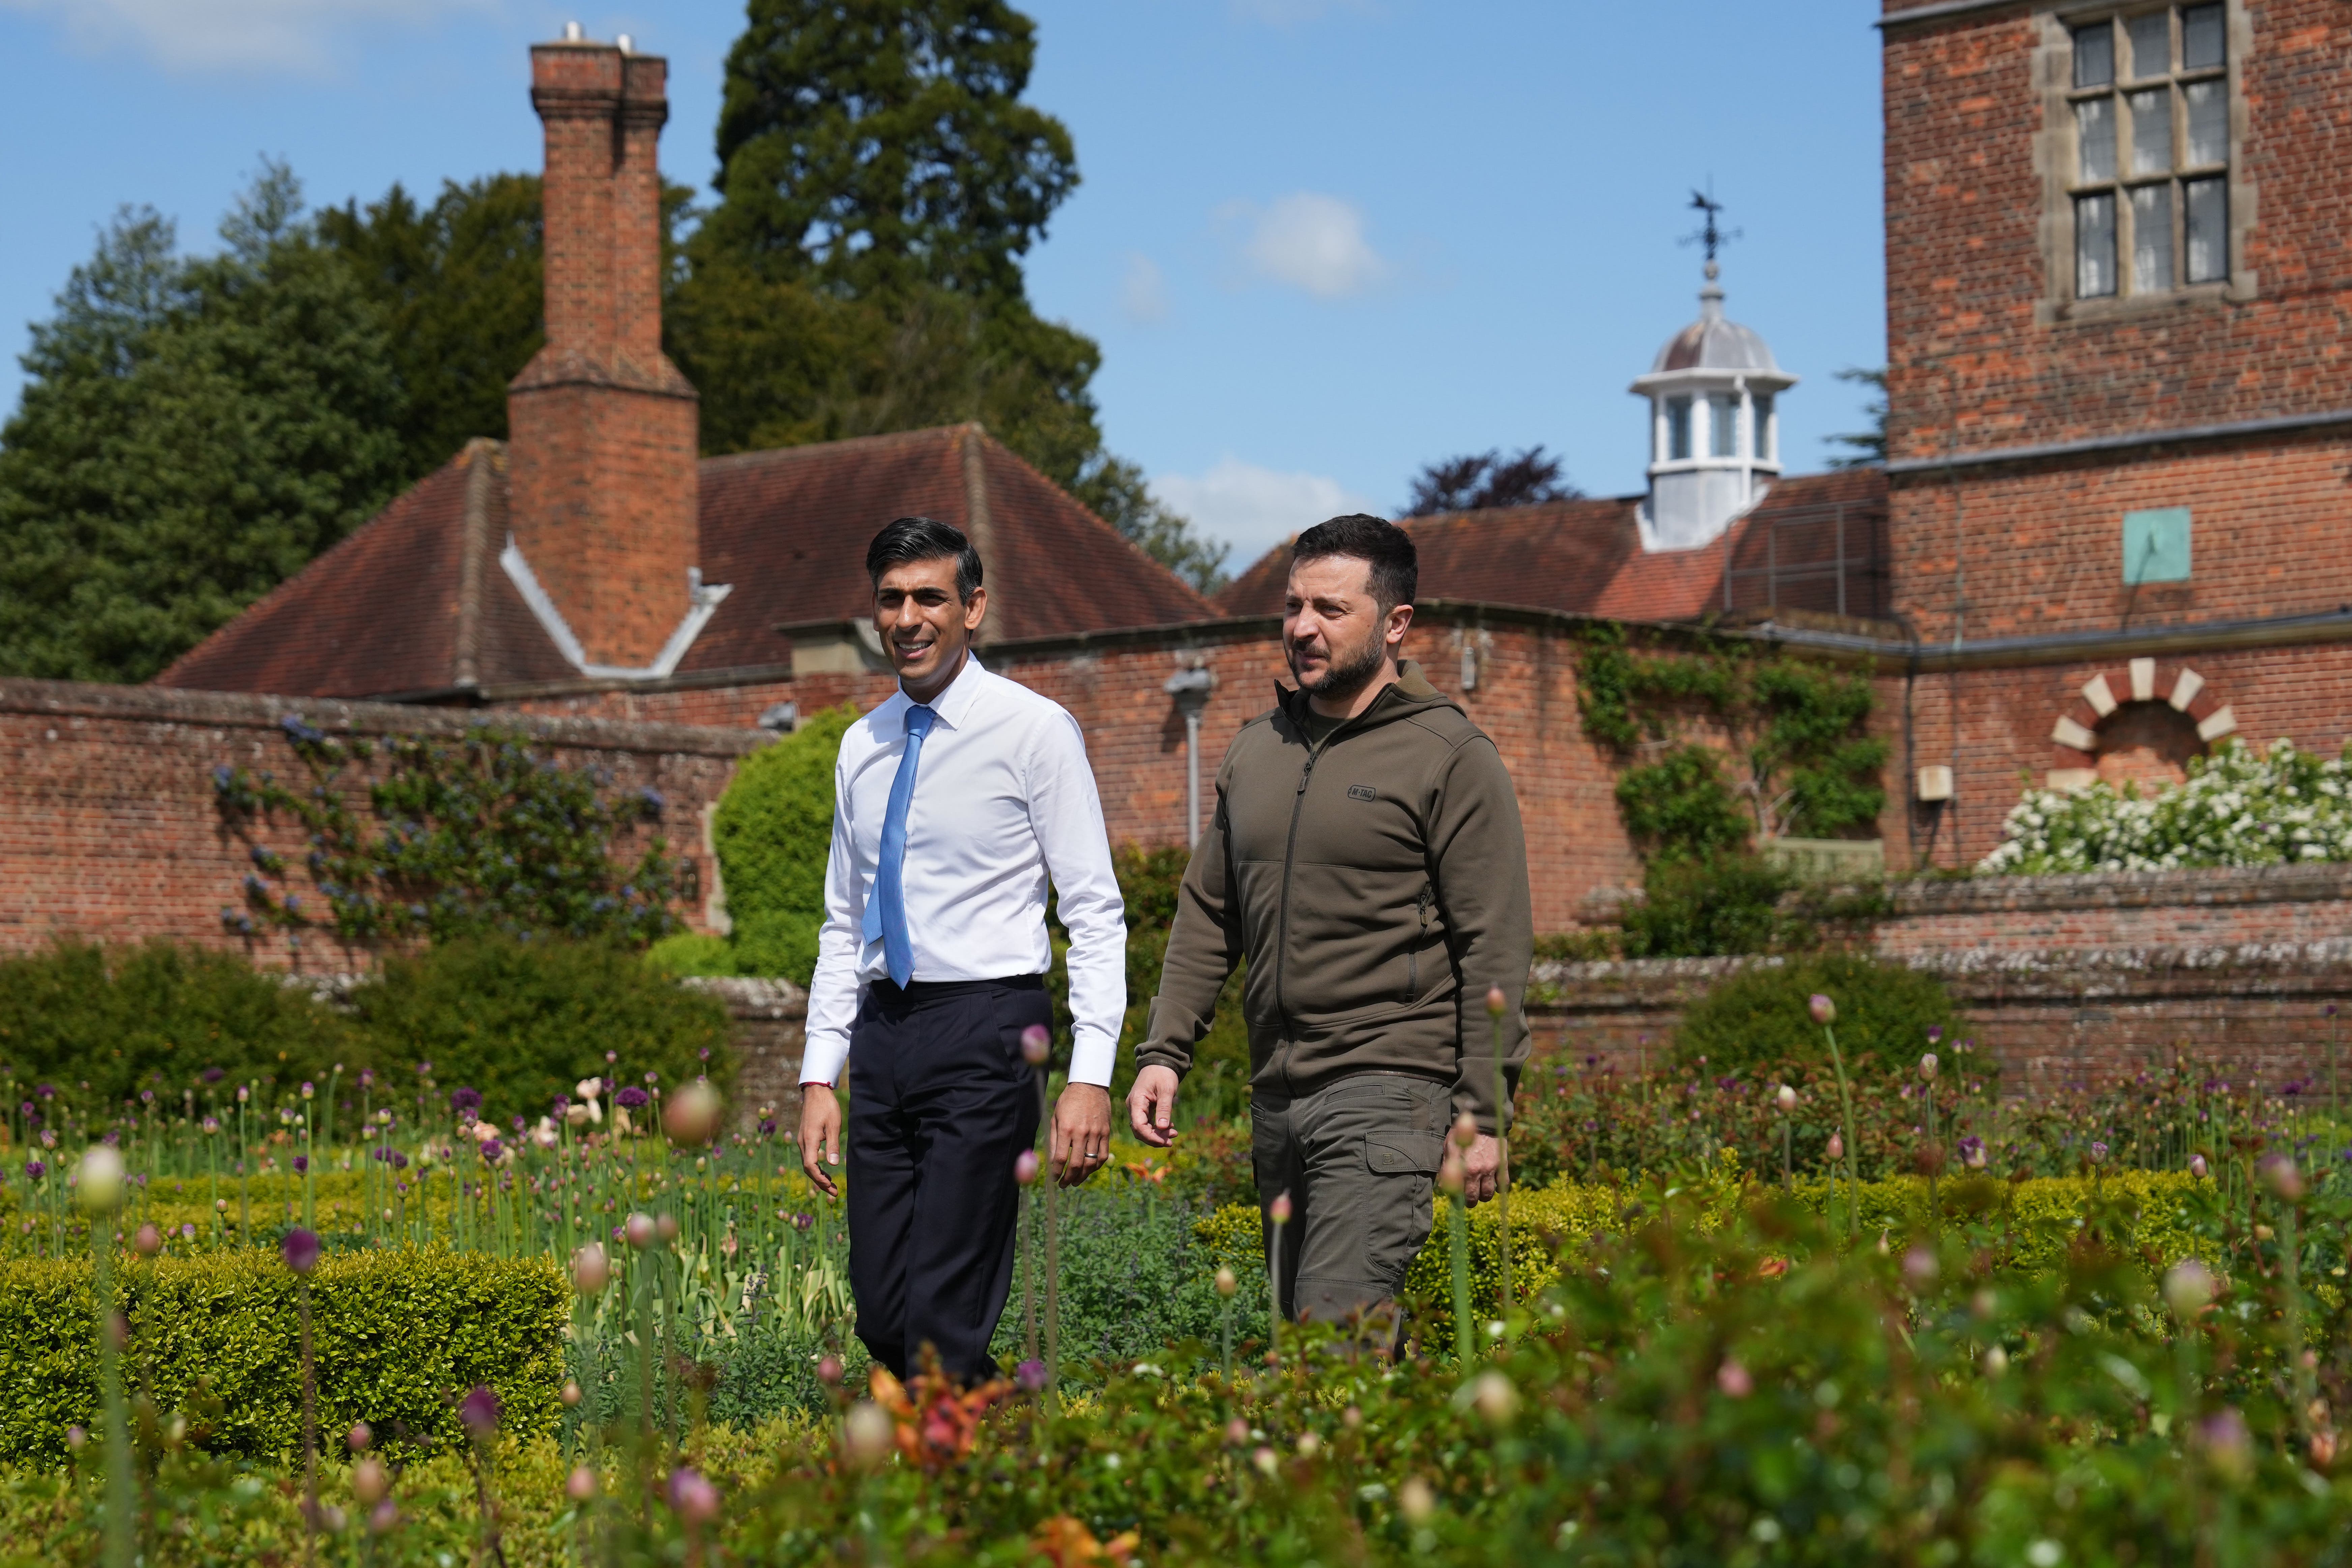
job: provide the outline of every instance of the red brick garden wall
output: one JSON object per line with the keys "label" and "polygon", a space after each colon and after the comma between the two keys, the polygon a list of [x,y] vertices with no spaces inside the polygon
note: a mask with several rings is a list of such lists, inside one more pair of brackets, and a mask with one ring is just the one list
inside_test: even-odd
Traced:
{"label": "red brick garden wall", "polygon": [[0,680],[0,873],[9,895],[0,901],[0,951],[22,952],[67,935],[113,942],[161,937],[247,950],[264,966],[335,973],[363,966],[367,956],[320,937],[290,948],[283,934],[241,939],[226,929],[219,911],[242,907],[248,848],[216,808],[212,771],[223,765],[275,771],[282,780],[308,776],[279,724],[289,712],[334,736],[457,736],[485,720],[521,730],[562,763],[605,769],[616,790],[657,789],[666,799],[665,827],[674,847],[697,858],[702,886],[711,887],[711,869],[701,852],[701,812],[724,788],[738,758],[765,739],[751,732],[417,708],[37,681]]}

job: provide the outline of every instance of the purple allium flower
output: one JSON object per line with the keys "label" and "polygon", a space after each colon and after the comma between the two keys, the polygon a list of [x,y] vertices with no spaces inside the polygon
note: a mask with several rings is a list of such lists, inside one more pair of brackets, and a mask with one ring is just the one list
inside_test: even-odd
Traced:
{"label": "purple allium flower", "polygon": [[478,1113],[483,1102],[481,1094],[472,1088],[461,1086],[452,1090],[450,1100],[452,1110],[461,1116],[469,1116]]}
{"label": "purple allium flower", "polygon": [[1971,1170],[1981,1170],[1986,1164],[1986,1149],[1982,1139],[1972,1134],[1959,1140],[1957,1148],[1963,1165]]}
{"label": "purple allium flower", "polygon": [[495,1138],[484,1142],[480,1146],[480,1156],[486,1163],[495,1163],[503,1158],[506,1152],[501,1142]]}
{"label": "purple allium flower", "polygon": [[650,1097],[643,1089],[633,1086],[626,1086],[618,1090],[614,1098],[617,1104],[624,1109],[635,1110],[649,1104]]}
{"label": "purple allium flower", "polygon": [[281,1256],[287,1267],[297,1275],[307,1276],[316,1268],[320,1253],[320,1242],[317,1235],[307,1229],[296,1227],[287,1232],[281,1243]]}
{"label": "purple allium flower", "polygon": [[501,1408],[499,1398],[488,1385],[478,1384],[464,1397],[459,1408],[460,1420],[478,1440],[486,1440],[494,1433],[499,1422]]}
{"label": "purple allium flower", "polygon": [[1046,1382],[1046,1369],[1041,1361],[1031,1359],[1020,1363],[1015,1370],[1015,1380],[1024,1390],[1034,1394],[1043,1389]]}
{"label": "purple allium flower", "polygon": [[309,1160],[307,1155],[298,1154],[293,1157],[292,1164],[295,1173],[299,1174],[307,1173],[309,1167]]}
{"label": "purple allium flower", "polygon": [[38,1182],[45,1176],[47,1168],[45,1163],[37,1159],[26,1161],[25,1167],[26,1174],[29,1180]]}

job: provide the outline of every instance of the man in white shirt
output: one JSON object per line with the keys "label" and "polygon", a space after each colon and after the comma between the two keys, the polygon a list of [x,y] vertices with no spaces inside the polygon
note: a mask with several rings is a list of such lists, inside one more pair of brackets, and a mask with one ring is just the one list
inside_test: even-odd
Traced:
{"label": "man in white shirt", "polygon": [[[931,1345],[944,1372],[971,1383],[997,1373],[987,1349],[1010,1290],[1018,1204],[1015,1159],[1034,1145],[1041,1107],[1020,1038],[1031,1026],[1052,1026],[1045,913],[1049,879],[1066,931],[1073,1035],[1068,1083],[1055,1108],[1048,1153],[1053,1177],[1072,1185],[1108,1159],[1110,1080],[1125,1006],[1125,922],[1100,805],[1078,725],[1058,704],[983,669],[968,648],[987,608],[980,558],[961,530],[926,518],[901,518],[880,531],[866,553],[877,630],[901,688],[845,733],[835,767],[836,803],[819,953],[808,1000],[800,1143],[806,1174],[828,1196],[846,1142],[851,1273],[859,1335],[876,1359],[903,1379]],[[852,1089],[845,1136],[835,1083],[846,1062]]]}

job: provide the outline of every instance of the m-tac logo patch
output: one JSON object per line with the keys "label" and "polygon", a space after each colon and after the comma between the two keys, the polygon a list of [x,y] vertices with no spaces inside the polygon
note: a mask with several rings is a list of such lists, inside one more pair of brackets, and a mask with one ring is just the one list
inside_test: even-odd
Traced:
{"label": "m-tac logo patch", "polygon": [[1378,797],[1377,790],[1372,786],[1359,784],[1348,786],[1346,793],[1349,798],[1363,801],[1375,801]]}

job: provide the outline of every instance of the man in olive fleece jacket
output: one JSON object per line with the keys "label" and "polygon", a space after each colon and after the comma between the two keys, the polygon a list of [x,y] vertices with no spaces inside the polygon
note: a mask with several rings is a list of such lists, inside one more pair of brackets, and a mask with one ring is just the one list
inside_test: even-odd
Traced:
{"label": "man in olive fleece jacket", "polygon": [[1433,1186],[1450,1124],[1467,1115],[1480,1134],[1465,1159],[1469,1202],[1493,1194],[1499,1161],[1490,985],[1504,992],[1503,1091],[1509,1094],[1528,1047],[1522,1002],[1532,958],[1532,919],[1524,835],[1511,781],[1491,740],[1400,654],[1416,585],[1415,548],[1403,531],[1376,518],[1351,515],[1307,530],[1295,543],[1285,614],[1285,653],[1299,685],[1238,733],[1219,770],[1214,819],[1192,851],[1143,1042],[1129,1111],[1139,1137],[1166,1146],[1179,1082],[1236,961],[1248,960],[1243,1002],[1252,1048],[1253,1163],[1262,1201],[1288,1193],[1295,1216],[1281,1237],[1277,1287],[1286,1314],[1332,1321],[1391,1300],[1433,1225]]}

